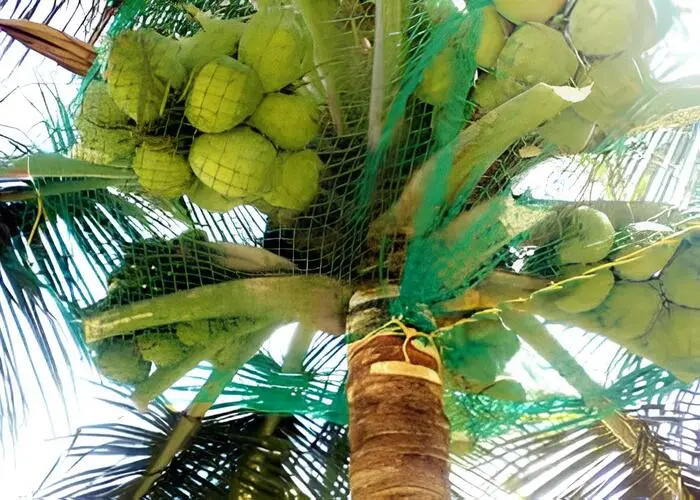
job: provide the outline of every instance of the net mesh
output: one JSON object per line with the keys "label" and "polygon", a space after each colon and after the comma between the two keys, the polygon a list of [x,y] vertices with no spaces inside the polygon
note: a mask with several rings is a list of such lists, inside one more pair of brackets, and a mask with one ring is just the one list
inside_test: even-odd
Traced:
{"label": "net mesh", "polygon": [[[139,301],[247,277],[283,274],[325,275],[359,287],[366,284],[397,284],[401,290],[390,312],[428,329],[420,318],[434,314],[442,325],[444,318],[498,305],[500,298],[526,298],[550,282],[578,276],[595,266],[614,267],[612,261],[639,249],[679,243],[644,279],[665,311],[674,309],[663,279],[672,255],[690,251],[698,245],[687,221],[697,215],[698,125],[627,135],[645,114],[631,106],[604,128],[587,128],[578,155],[566,156],[575,141],[547,133],[540,126],[563,118],[577,99],[541,85],[532,86],[489,114],[478,91],[492,78],[504,80],[501,71],[481,69],[479,46],[491,33],[492,3],[472,0],[462,12],[440,2],[407,2],[404,13],[385,9],[379,17],[374,2],[319,2],[314,13],[289,11],[234,42],[227,53],[238,58],[210,59],[190,73],[172,58],[187,49],[186,37],[224,29],[222,23],[248,22],[255,9],[247,2],[195,2],[213,18],[200,22],[171,2],[128,0],[121,5],[93,69],[71,109],[80,141],[89,141],[79,121],[90,88],[106,74],[111,96],[126,95],[133,101],[127,121],[107,127],[120,144],[137,144],[133,165],[138,184],[43,197],[46,213],[59,214],[41,226],[42,246],[33,245],[32,263],[40,262],[47,282],[82,315],[91,315]],[[514,333],[498,323],[499,338],[478,333],[490,316],[436,335],[444,360],[455,355],[446,403],[452,429],[482,439],[530,429],[533,422],[550,427],[585,425],[601,416],[577,398],[547,393],[533,402],[491,398],[487,391],[521,347]],[[678,352],[659,355],[644,346],[653,339],[646,324],[635,343],[600,326],[609,320],[563,309],[556,300],[577,293],[575,285],[556,296],[541,294],[545,309],[532,309],[549,322],[603,334],[630,350],[629,359],[612,365],[607,380],[597,380],[614,408],[623,408],[675,390],[698,367],[680,364]],[[344,424],[347,417],[341,388],[333,387],[330,406],[318,380],[271,374],[257,357],[245,368],[270,377],[240,391],[246,408],[262,412],[302,413]],[[277,268],[250,270],[231,263],[231,242],[264,249],[282,258]],[[186,162],[209,191],[205,203],[175,178],[173,162]],[[323,164],[296,163],[296,176],[285,177],[285,167],[300,149],[308,149]],[[149,55],[108,63],[118,45],[128,42]],[[123,334],[120,338],[177,331],[174,320],[171,325]],[[489,375],[482,380],[461,366],[480,359]],[[285,59],[284,63],[246,52],[246,42]],[[375,41],[376,19],[393,29],[381,45]],[[272,116],[254,115],[272,94],[278,97]],[[291,194],[313,198],[300,209],[283,200]],[[74,243],[90,271],[75,273]],[[595,256],[563,258],[590,246]],[[587,358],[579,346],[567,348],[584,365]],[[283,69],[294,74],[285,85],[275,83]],[[582,204],[596,209],[588,219],[575,210]],[[76,138],[69,129],[62,148],[67,151]],[[660,367],[641,366],[639,355],[654,360]],[[585,75],[590,62],[583,55],[578,75]],[[146,146],[157,138],[169,138],[166,145]],[[313,38],[314,50],[295,50]],[[447,89],[436,88],[426,88],[432,77]],[[614,287],[628,280],[617,271]],[[383,86],[373,80],[382,66]],[[572,73],[562,84],[582,81]],[[654,221],[647,227],[629,226],[642,221]],[[70,270],[62,275],[51,270],[56,266]],[[280,196],[275,185],[284,185],[288,191]],[[303,138],[308,125],[313,141]],[[32,209],[28,221],[41,215]],[[575,310],[585,300],[573,299]],[[569,130],[566,122],[554,131]]]}

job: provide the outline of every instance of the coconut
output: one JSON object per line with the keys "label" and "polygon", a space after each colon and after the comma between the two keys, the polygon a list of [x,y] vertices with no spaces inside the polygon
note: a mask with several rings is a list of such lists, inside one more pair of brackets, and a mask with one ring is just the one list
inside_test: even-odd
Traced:
{"label": "coconut", "polygon": [[[575,281],[564,284],[565,288],[562,292],[562,296],[555,299],[555,303],[562,311],[570,313],[577,313],[589,311],[599,306],[607,297],[614,285],[615,281],[613,273],[608,269],[601,269],[594,274],[586,275]],[[574,265],[562,267],[561,276],[564,279],[571,278],[582,275],[585,271],[594,266],[578,265]]]}
{"label": "coconut", "polygon": [[521,24],[525,22],[533,22],[544,23],[560,11],[566,2],[566,0],[493,0],[494,6],[503,17],[516,24]]}
{"label": "coconut", "polygon": [[212,323],[210,319],[205,319],[203,320],[197,320],[189,322],[181,322],[177,323],[175,333],[177,338],[186,346],[193,346],[199,344],[204,344],[211,338],[211,333]]}
{"label": "coconut", "polygon": [[[642,244],[634,244],[627,247],[616,256],[616,260],[623,261],[614,267],[616,274],[622,279],[632,281],[643,281],[648,280],[665,267],[674,254],[679,245],[680,241],[676,240],[661,241],[646,247]],[[626,257],[633,253],[637,254],[633,257],[629,257],[629,261],[625,262]]]}
{"label": "coconut", "polygon": [[203,134],[194,139],[189,155],[189,163],[196,176],[206,185],[226,197],[252,199],[261,198],[269,188],[273,168],[277,155],[275,148],[268,140],[248,127],[240,126],[230,131],[218,134]]}
{"label": "coconut", "polygon": [[481,25],[478,42],[474,55],[477,64],[482,67],[489,68],[495,67],[499,54],[503,48],[509,35],[512,30],[512,26],[503,18],[493,6],[487,6],[481,9],[482,14]]}
{"label": "coconut", "polygon": [[484,114],[494,109],[525,90],[525,86],[509,79],[497,79],[495,75],[491,74],[486,74],[478,78],[471,95],[471,99],[478,107],[480,113]]}
{"label": "coconut", "polygon": [[591,141],[595,130],[595,123],[587,120],[579,115],[571,109],[567,109],[538,129],[539,135],[547,141],[557,146],[562,153],[567,154],[574,154],[582,152]]}
{"label": "coconut", "polygon": [[319,134],[319,113],[316,105],[312,99],[298,95],[290,95],[278,93],[274,93],[266,95],[248,122],[261,132],[280,148],[292,151],[302,149],[315,137]]}
{"label": "coconut", "polygon": [[456,326],[440,336],[438,340],[447,376],[458,386],[485,384],[492,384],[505,367],[506,363],[519,351],[520,344],[517,335],[504,327],[500,321],[487,319],[474,322],[469,322]]}
{"label": "coconut", "polygon": [[231,199],[220,194],[197,179],[196,179],[186,193],[189,199],[199,207],[210,212],[225,213],[242,204],[244,202],[239,199]]}
{"label": "coconut", "polygon": [[592,56],[604,56],[614,54],[649,44],[649,37],[648,32],[656,32],[656,25],[654,11],[648,0],[577,0],[569,18],[568,31],[573,45],[582,53]]}
{"label": "coconut", "polygon": [[275,169],[272,189],[264,197],[264,201],[275,207],[296,212],[302,212],[309,206],[318,193],[319,177],[320,172],[324,167],[323,163],[315,152],[310,150],[299,151],[301,152],[280,154]]}
{"label": "coconut", "polygon": [[171,366],[183,360],[187,355],[187,351],[188,347],[176,336],[171,333],[161,332],[151,332],[137,335],[136,342],[139,350],[144,359],[155,363],[158,368]]}
{"label": "coconut", "polygon": [[456,51],[453,47],[448,46],[435,56],[428,66],[425,68],[421,82],[416,91],[416,96],[425,102],[434,106],[440,106],[446,103],[455,80]]}
{"label": "coconut", "polygon": [[228,130],[243,122],[246,118],[252,114],[260,103],[263,97],[260,80],[254,71],[247,66],[228,56],[221,56],[204,66],[194,79],[185,107],[185,115],[192,125],[203,132],[216,133]]}
{"label": "coconut", "polygon": [[490,397],[496,399],[519,402],[524,402],[527,398],[526,392],[522,385],[516,381],[511,379],[502,379],[496,381],[494,384],[490,386],[481,393],[482,394]]}
{"label": "coconut", "polygon": [[181,89],[187,80],[186,70],[178,59],[179,45],[175,40],[164,37],[149,29],[141,29],[137,31],[125,31],[116,37],[109,55],[106,74],[109,93],[119,108],[139,124],[148,123],[158,118],[169,94],[170,88]]}
{"label": "coconut", "polygon": [[80,108],[79,116],[83,120],[99,126],[112,128],[128,126],[129,118],[118,106],[109,94],[106,82],[98,80],[93,80],[85,90]]}
{"label": "coconut", "polygon": [[310,39],[305,31],[303,24],[291,9],[285,8],[269,8],[260,11],[252,16],[241,38],[239,48],[239,60],[253,69],[258,75],[265,93],[277,91],[299,78],[310,69],[313,62]]}
{"label": "coconut", "polygon": [[132,385],[144,381],[149,375],[151,368],[151,362],[144,360],[133,342],[128,340],[112,338],[98,344],[95,351],[94,363],[100,374],[116,383]]}
{"label": "coconut", "polygon": [[194,180],[192,173],[187,162],[177,151],[172,140],[167,137],[151,137],[146,139],[136,150],[132,166],[142,187],[149,193],[166,198],[177,198],[183,195]]}
{"label": "coconut", "polygon": [[591,320],[596,326],[597,331],[615,341],[622,341],[635,339],[641,337],[650,329],[663,306],[660,294],[656,288],[649,284],[643,283],[618,282],[614,286],[602,304],[591,311],[580,314],[587,320]]}
{"label": "coconut", "polygon": [[110,128],[91,122],[82,114],[77,117],[75,122],[79,137],[79,141],[72,153],[72,157],[85,161],[98,164],[111,165],[115,164],[129,166],[137,144],[137,136],[130,127],[126,126],[122,128]]}
{"label": "coconut", "polygon": [[700,353],[700,310],[690,309],[673,305],[670,305],[660,313],[659,317],[647,336],[647,342],[643,354],[648,358],[673,372],[674,375],[685,382],[691,382],[700,375],[699,365],[696,360]]}
{"label": "coconut", "polygon": [[567,84],[577,71],[578,63],[576,55],[569,47],[564,37],[559,31],[539,23],[526,23],[518,28],[509,38],[499,56],[497,64],[497,76],[501,78],[506,77],[531,85],[542,82],[552,85],[562,85]]}
{"label": "coconut", "polygon": [[201,26],[200,30],[190,37],[185,37],[179,41],[180,49],[180,59],[187,70],[196,74],[204,65],[221,56],[231,56],[235,53],[245,27],[244,23],[237,19],[219,19],[208,16],[190,4],[184,4],[183,8],[189,12]]}
{"label": "coconut", "polygon": [[694,308],[700,308],[700,245],[689,245],[680,249],[671,262],[664,270],[661,275],[661,281],[664,294],[666,298],[678,305]]}
{"label": "coconut", "polygon": [[588,207],[583,206],[577,208],[566,216],[565,225],[566,225],[559,249],[560,263],[592,263],[600,261],[608,255],[613,246],[615,230],[607,216],[603,213]]}
{"label": "coconut", "polygon": [[571,106],[577,114],[590,121],[598,123],[602,127],[607,130],[615,128],[618,122],[624,117],[624,113],[637,101],[644,91],[643,81],[638,65],[631,56],[623,54],[616,57],[603,60],[593,64],[588,73],[579,79],[578,83],[581,87],[593,84],[590,95],[584,100]]}

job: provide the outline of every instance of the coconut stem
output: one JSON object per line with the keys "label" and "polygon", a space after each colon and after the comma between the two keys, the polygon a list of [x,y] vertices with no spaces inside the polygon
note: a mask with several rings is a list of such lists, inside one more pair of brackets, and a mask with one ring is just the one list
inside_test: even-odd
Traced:
{"label": "coconut stem", "polygon": [[334,13],[333,8],[334,4],[326,0],[295,0],[297,8],[302,14],[313,43],[316,69],[325,83],[325,91],[330,115],[339,136],[345,134],[345,128],[341,110],[341,103],[338,88],[336,71],[328,67],[334,56],[330,40],[333,36],[334,28],[331,23]]}
{"label": "coconut stem", "polygon": [[0,169],[0,179],[21,179],[51,177],[89,177],[105,179],[117,179],[136,180],[136,176],[130,168],[122,168],[95,164],[75,159],[68,158],[59,154],[38,153],[22,157],[10,162],[11,168]]}
{"label": "coconut stem", "polygon": [[169,388],[181,378],[205,360],[213,360],[218,353],[233,343],[236,347],[235,353],[231,359],[226,361],[226,367],[237,369],[245,363],[256,352],[271,333],[271,326],[276,322],[269,320],[258,320],[260,321],[244,322],[236,329],[231,330],[227,328],[213,328],[215,334],[203,344],[197,345],[189,351],[187,357],[175,365],[157,369],[149,378],[137,385],[131,397],[137,407],[142,410],[146,409],[150,401]]}
{"label": "coconut stem", "polygon": [[329,278],[308,276],[271,277],[236,280],[204,286],[122,306],[87,317],[83,323],[87,343],[141,329],[181,322],[220,317],[271,318],[283,323],[300,321],[314,328],[331,333],[344,333],[344,315],[347,293],[343,285]]}
{"label": "coconut stem", "polygon": [[[448,174],[445,201],[450,202],[460,191],[476,182],[496,159],[516,140],[539,126],[576,102],[580,102],[588,96],[590,89],[576,89],[568,87],[554,87],[540,83],[495,109],[462,131],[457,138],[444,147],[454,151],[454,160]],[[397,232],[408,235],[413,227],[414,219],[421,206],[427,186],[446,179],[435,179],[435,173],[439,167],[438,161],[443,155],[437,151],[409,181],[404,188],[398,201],[370,226],[370,237],[376,240],[383,234]],[[520,119],[514,120],[515,115]]]}
{"label": "coconut stem", "polygon": [[133,493],[132,498],[137,500],[146,495],[154,482],[158,479],[177,453],[181,450],[200,427],[202,418],[206,413],[231,380],[237,368],[228,367],[226,368],[214,368],[207,381],[202,387],[191,403],[181,416],[177,424],[167,440],[162,446],[159,453],[153,457],[147,469]]}
{"label": "coconut stem", "polygon": [[20,192],[13,192],[0,194],[0,201],[5,202],[33,200],[40,196],[43,197],[53,196],[97,189],[105,189],[109,187],[113,187],[128,192],[140,189],[138,182],[124,181],[119,181],[108,179],[86,179],[81,181],[69,182],[53,182],[38,186],[36,190],[24,190]]}

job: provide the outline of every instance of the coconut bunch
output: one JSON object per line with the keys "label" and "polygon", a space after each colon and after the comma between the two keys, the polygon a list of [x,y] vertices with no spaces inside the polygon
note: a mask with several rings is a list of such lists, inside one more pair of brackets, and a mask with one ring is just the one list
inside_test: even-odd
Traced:
{"label": "coconut bunch", "polygon": [[133,169],[143,190],[154,196],[173,200],[186,194],[192,202],[209,211],[225,212],[242,203],[256,204],[271,215],[292,216],[304,211],[316,196],[323,162],[309,145],[319,133],[319,108],[311,93],[297,87],[312,67],[312,44],[301,16],[289,7],[270,7],[259,11],[246,22],[214,19],[189,6],[184,7],[199,23],[202,29],[191,36],[175,40],[146,29],[124,32],[115,38],[109,54],[104,81],[95,80],[87,87],[76,123],[80,139],[74,153],[77,158],[95,163],[125,166]]}
{"label": "coconut bunch", "polygon": [[676,233],[671,227],[649,222],[630,224],[617,233],[606,214],[588,207],[580,207],[565,216],[562,222],[562,237],[556,248],[558,269],[554,286],[536,294],[532,300],[535,312],[552,321],[559,321],[601,334],[662,366],[684,381],[692,381],[700,375],[700,366],[692,366],[687,360],[700,354],[693,339],[700,333],[700,288],[700,233],[695,227]]}
{"label": "coconut bunch", "polygon": [[485,317],[478,319],[473,318],[469,321],[458,324],[437,336],[436,341],[442,356],[445,382],[448,388],[468,393],[485,395],[498,399],[521,401],[526,400],[524,388],[515,381],[502,377],[506,364],[518,351],[520,347],[519,339],[515,333],[505,328],[498,318]]}
{"label": "coconut bunch", "polygon": [[[639,56],[660,40],[656,13],[651,0],[579,0],[568,10],[566,0],[494,0],[493,4],[481,8],[478,25],[478,42],[473,50],[478,69],[477,80],[468,98],[476,105],[477,115],[483,115],[536,84],[587,86],[592,85],[590,96],[545,124],[538,132],[540,137],[566,154],[578,153],[591,146],[603,136],[624,134],[631,126],[630,118],[634,107],[648,91]],[[436,57],[425,71],[416,96],[429,103],[438,106],[446,102],[454,76],[455,46],[466,40],[453,40],[451,45]]]}
{"label": "coconut bunch", "polygon": [[94,80],[89,84],[84,93],[80,108],[75,119],[75,126],[79,136],[79,141],[73,149],[72,154],[75,158],[97,164],[129,166],[138,142],[136,130],[129,116],[120,109],[109,95],[106,82],[99,80]]}
{"label": "coconut bunch", "polygon": [[230,338],[241,322],[233,318],[216,318],[216,319],[181,322],[158,329],[154,329],[120,337],[111,338],[92,344],[92,354],[94,364],[100,374],[114,383],[122,385],[138,386],[147,381],[154,368],[160,372],[176,369],[177,365],[187,361],[188,357],[194,356],[198,362],[204,360],[216,365],[225,366],[230,360]]}
{"label": "coconut bunch", "polygon": [[189,163],[198,180],[198,189],[207,189],[226,199],[234,199],[264,207],[268,213],[277,211],[299,213],[308,207],[318,191],[319,177],[323,164],[317,154],[307,147],[319,133],[319,111],[316,101],[307,93],[292,88],[311,68],[312,42],[299,14],[289,8],[271,7],[255,13],[247,24],[240,41],[237,57],[221,56],[204,65],[194,76],[185,107],[185,117],[202,134],[195,137],[189,152]]}

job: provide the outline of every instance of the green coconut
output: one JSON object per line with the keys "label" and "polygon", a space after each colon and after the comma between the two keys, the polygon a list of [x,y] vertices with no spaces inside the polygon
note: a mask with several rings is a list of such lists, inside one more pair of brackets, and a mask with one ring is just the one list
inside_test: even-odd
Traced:
{"label": "green coconut", "polygon": [[[673,239],[654,241],[650,237],[658,236],[658,234],[647,234],[653,231],[634,228],[642,224],[631,224],[626,230],[632,242],[615,254],[615,261],[619,261],[614,268],[617,275],[622,279],[630,281],[645,281],[651,278],[666,266],[676,251],[681,241],[680,239]],[[663,232],[673,232],[670,228],[653,223],[653,226],[659,226]],[[637,255],[629,257],[632,253]]]}
{"label": "green coconut", "polygon": [[562,33],[548,26],[537,23],[526,23],[519,27],[508,39],[498,58],[497,67],[497,77],[502,78],[508,78],[531,85],[542,82],[552,85],[562,85],[567,84],[577,71],[578,63],[576,55],[569,47]]}
{"label": "green coconut", "polygon": [[522,402],[526,401],[527,397],[526,392],[522,385],[518,382],[512,379],[500,379],[483,391],[481,394],[497,399],[509,401]]}
{"label": "green coconut", "polygon": [[538,129],[539,135],[547,141],[555,145],[563,154],[574,154],[582,152],[591,141],[594,134],[596,125],[592,122],[587,120],[579,115],[571,109],[566,109],[561,113]]}
{"label": "green coconut", "polygon": [[615,284],[615,279],[613,273],[608,269],[602,269],[593,274],[582,276],[584,272],[594,266],[578,265],[573,265],[569,266],[564,266],[561,271],[561,278],[566,279],[581,276],[578,280],[564,284],[565,288],[561,293],[562,297],[557,297],[554,302],[562,311],[569,313],[579,313],[589,311],[596,308],[601,305],[608,295]]}
{"label": "green coconut", "polygon": [[277,91],[301,77],[310,69],[313,62],[310,40],[303,23],[292,9],[281,7],[272,7],[258,12],[252,16],[241,38],[239,48],[239,60],[249,66],[258,74],[265,93]]}
{"label": "green coconut", "polygon": [[684,245],[675,256],[670,264],[663,271],[661,275],[661,281],[664,294],[671,302],[683,306],[694,308],[700,308],[700,245]]}
{"label": "green coconut", "polygon": [[479,34],[478,44],[474,53],[475,61],[479,66],[487,68],[495,68],[498,56],[506,43],[508,37],[512,30],[512,26],[507,20],[503,18],[493,6],[487,6],[482,8],[481,27]]}
{"label": "green coconut", "polygon": [[200,25],[201,29],[192,36],[183,38],[179,41],[180,49],[180,59],[187,70],[195,74],[205,65],[211,61],[221,56],[232,56],[236,52],[241,37],[246,25],[238,19],[222,19],[212,18],[190,4],[183,4],[183,6]]}
{"label": "green coconut", "polygon": [[182,196],[193,182],[194,178],[187,162],[177,151],[171,138],[165,137],[148,137],[136,150],[132,166],[142,187],[148,192],[154,195],[170,199]]}
{"label": "green coconut", "polygon": [[136,341],[139,350],[145,360],[154,362],[158,368],[170,366],[182,361],[187,355],[187,346],[178,339],[174,334],[163,332],[151,332],[138,335]]}
{"label": "green coconut", "polygon": [[229,130],[241,123],[255,111],[263,97],[260,80],[252,69],[228,56],[220,56],[203,67],[194,79],[185,107],[185,117],[199,130],[209,133],[216,133]]}
{"label": "green coconut", "polygon": [[176,336],[184,345],[189,346],[206,343],[211,338],[210,325],[210,320],[197,320],[189,322],[181,322],[176,324]]}
{"label": "green coconut", "polygon": [[615,341],[622,341],[635,339],[641,337],[650,329],[663,306],[661,295],[657,289],[651,285],[646,283],[617,282],[601,305],[589,312],[581,314],[585,323],[591,322],[597,331]]}
{"label": "green coconut", "polygon": [[493,74],[485,74],[478,78],[471,94],[471,99],[478,107],[480,113],[485,114],[518,95],[525,90],[525,86],[519,83],[509,79],[499,79]]}
{"label": "green coconut", "polygon": [[593,84],[590,95],[584,100],[573,105],[572,109],[578,114],[589,121],[597,123],[606,130],[614,129],[628,109],[636,103],[644,91],[644,87],[641,73],[637,64],[633,58],[625,53],[616,57],[605,59],[593,64],[588,73],[579,79],[578,84],[582,87]]}
{"label": "green coconut", "polygon": [[319,111],[313,100],[305,96],[276,93],[266,95],[251,117],[249,123],[261,132],[280,148],[291,151],[302,149],[315,137],[319,134]]}
{"label": "green coconut", "polygon": [[72,157],[85,161],[98,164],[110,165],[129,166],[138,142],[137,136],[131,127],[127,126],[111,128],[91,122],[81,113],[75,120],[76,128],[78,132],[78,142],[72,153]]}
{"label": "green coconut", "polygon": [[567,0],[493,0],[494,6],[503,17],[516,24],[521,24],[525,22],[530,22],[545,23],[563,8]]}
{"label": "green coconut", "polygon": [[649,45],[649,33],[656,32],[656,22],[653,8],[648,0],[577,0],[569,18],[568,31],[573,45],[582,53],[592,56],[604,56],[614,54],[635,48],[642,48]]}
{"label": "green coconut", "polygon": [[243,204],[243,200],[237,199],[232,199],[224,196],[206,185],[202,182],[196,179],[189,188],[186,194],[191,201],[201,208],[210,212],[221,213],[226,213],[239,205]]}
{"label": "green coconut", "polygon": [[151,368],[151,362],[144,360],[133,341],[121,339],[109,339],[98,344],[95,351],[94,362],[100,374],[116,383],[132,385],[144,381],[149,375]]}
{"label": "green coconut", "polygon": [[261,198],[268,191],[277,154],[274,146],[264,137],[248,127],[240,126],[229,131],[218,134],[203,134],[194,139],[189,155],[189,163],[196,176],[206,185],[226,197],[233,198],[242,198],[246,200]]}
{"label": "green coconut", "polygon": [[109,128],[126,127],[129,123],[129,116],[121,110],[109,94],[107,83],[100,80],[93,80],[85,90],[81,104],[79,115],[81,119],[96,125]]}
{"label": "green coconut", "polygon": [[505,328],[499,320],[481,320],[474,322],[469,322],[455,327],[439,336],[438,343],[440,347],[446,373],[455,384],[464,386],[493,383],[498,375],[503,371],[507,362],[518,352],[520,345],[517,335],[513,332]]}
{"label": "green coconut", "polygon": [[561,243],[559,247],[559,255],[561,263],[565,264],[572,263],[592,263],[600,261],[607,256],[613,246],[615,230],[609,219],[604,213],[588,207],[582,206],[575,209],[567,215],[564,221],[565,227]]}
{"label": "green coconut", "polygon": [[446,103],[455,80],[456,51],[453,47],[448,46],[435,56],[428,66],[425,68],[421,82],[416,91],[416,96],[423,101],[434,106],[440,106]]}
{"label": "green coconut", "polygon": [[700,376],[700,365],[696,361],[700,353],[700,310],[670,305],[660,313],[656,322],[646,337],[647,342],[642,354],[656,363],[671,371],[676,377],[688,384]]}
{"label": "green coconut", "polygon": [[139,124],[151,122],[160,116],[171,88],[178,90],[183,88],[187,79],[187,72],[178,58],[179,48],[177,41],[164,37],[149,29],[141,29],[137,31],[125,31],[115,38],[108,60],[106,74],[109,94],[120,109]]}
{"label": "green coconut", "polygon": [[302,212],[306,210],[318,193],[320,172],[324,167],[323,163],[315,152],[311,150],[305,150],[294,153],[284,153],[279,156],[275,169],[272,188],[264,197],[264,201],[274,207],[295,212]]}

